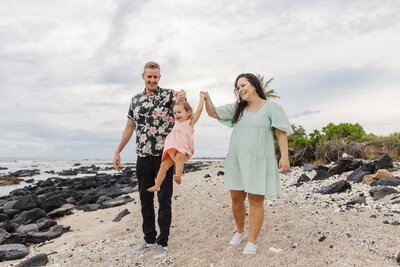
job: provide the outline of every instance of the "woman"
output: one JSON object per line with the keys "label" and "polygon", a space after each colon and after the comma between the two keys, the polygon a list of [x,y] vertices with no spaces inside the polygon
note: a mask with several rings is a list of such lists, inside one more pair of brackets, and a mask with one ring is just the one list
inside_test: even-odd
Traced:
{"label": "woman", "polygon": [[[264,196],[281,195],[281,186],[275,154],[273,132],[277,136],[281,157],[279,161],[279,167],[282,173],[286,173],[290,168],[288,156],[288,145],[287,136],[294,132],[281,106],[266,99],[264,90],[259,80],[255,75],[249,73],[239,74],[235,82],[235,93],[237,100],[235,104],[229,104],[221,107],[215,108],[207,92],[202,92],[205,102],[206,110],[209,116],[217,119],[224,124],[233,128],[228,152],[225,162],[225,186],[230,192],[232,203],[232,208],[237,230],[230,242],[231,245],[239,245],[248,235],[248,241],[242,254],[255,254],[257,249],[257,237],[264,221]],[[245,222],[246,210],[244,202],[247,195],[250,208],[249,225],[249,236],[244,226]]]}

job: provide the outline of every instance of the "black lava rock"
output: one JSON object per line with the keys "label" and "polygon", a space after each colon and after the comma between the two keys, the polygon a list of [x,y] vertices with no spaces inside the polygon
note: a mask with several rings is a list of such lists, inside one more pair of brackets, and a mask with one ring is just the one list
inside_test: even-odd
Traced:
{"label": "black lava rock", "polygon": [[41,231],[49,228],[57,224],[57,222],[49,218],[41,218],[36,221],[36,225],[37,224],[39,230]]}
{"label": "black lava rock", "polygon": [[337,164],[330,169],[329,170],[330,175],[341,174],[344,172],[354,170],[357,168],[362,166],[363,164],[363,162],[362,161],[358,159],[348,158],[341,158]]}
{"label": "black lava rock", "polygon": [[117,216],[117,217],[112,220],[114,222],[118,222],[125,216],[131,213],[129,211],[128,209],[125,209],[121,211]]}
{"label": "black lava rock", "polygon": [[399,177],[395,177],[393,178],[387,178],[378,180],[370,184],[372,186],[399,186],[400,184],[400,179]]}
{"label": "black lava rock", "polygon": [[343,192],[347,190],[347,189],[351,190],[351,186],[350,183],[344,180],[341,180],[330,185],[314,191],[314,193],[326,194],[330,194]]}
{"label": "black lava rock", "polygon": [[31,257],[24,261],[19,263],[14,267],[23,267],[44,266],[48,263],[48,259],[47,254],[43,253],[42,253]]}
{"label": "black lava rock", "polygon": [[32,223],[41,218],[46,216],[46,212],[44,210],[37,208],[24,212],[16,218],[11,221],[20,225],[23,224],[27,224]]}
{"label": "black lava rock", "polygon": [[327,179],[332,175],[328,172],[329,170],[330,169],[324,166],[319,166],[315,168],[316,174],[312,180],[323,180]]}
{"label": "black lava rock", "polygon": [[362,181],[365,175],[367,175],[372,174],[376,172],[376,166],[372,163],[367,163],[353,171],[347,178],[347,181],[360,182]]}
{"label": "black lava rock", "polygon": [[9,174],[9,176],[22,177],[29,177],[40,174],[40,171],[37,169],[33,169],[35,170],[19,170],[15,172]]}
{"label": "black lava rock", "polygon": [[310,164],[307,164],[307,163],[303,165],[303,170],[309,172],[307,171],[312,171],[314,168],[314,166]]}
{"label": "black lava rock", "polygon": [[59,196],[53,196],[55,197],[50,197],[45,200],[42,201],[41,206],[46,212],[49,212],[62,206],[62,205],[67,203],[65,199]]}
{"label": "black lava rock", "polygon": [[362,196],[357,196],[353,198],[353,199],[346,203],[346,205],[351,205],[360,204],[360,205],[362,204],[366,204],[366,198],[364,196],[360,197]]}
{"label": "black lava rock", "polygon": [[8,244],[4,245],[0,245],[0,262],[2,261],[6,261],[11,260],[20,259],[28,255],[29,253],[29,248],[24,245],[20,244]]}
{"label": "black lava rock", "polygon": [[379,187],[375,187],[369,191],[369,193],[374,200],[377,200],[382,198],[388,195],[397,193],[398,192],[396,189],[389,187],[381,186],[377,186]]}
{"label": "black lava rock", "polygon": [[392,158],[388,155],[384,155],[372,160],[371,162],[376,166],[376,169],[382,169],[391,168],[393,167],[393,163]]}
{"label": "black lava rock", "polygon": [[58,237],[62,235],[64,231],[62,225],[56,225],[52,227],[47,231],[45,232],[31,232],[27,233],[27,239],[26,239],[28,243],[41,243]]}
{"label": "black lava rock", "polygon": [[306,182],[311,180],[312,179],[305,174],[302,174],[297,181],[297,183],[299,183]]}

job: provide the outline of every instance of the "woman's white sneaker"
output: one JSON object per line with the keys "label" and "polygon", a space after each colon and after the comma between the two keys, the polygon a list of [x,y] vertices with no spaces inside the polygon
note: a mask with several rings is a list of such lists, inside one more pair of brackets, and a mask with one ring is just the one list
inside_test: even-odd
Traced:
{"label": "woman's white sneaker", "polygon": [[251,242],[247,242],[247,243],[244,249],[243,250],[243,254],[256,254],[257,246],[258,245],[256,245]]}
{"label": "woman's white sneaker", "polygon": [[247,230],[246,232],[246,228],[243,233],[240,234],[236,232],[233,237],[230,241],[229,244],[232,245],[237,245],[241,243],[248,235]]}

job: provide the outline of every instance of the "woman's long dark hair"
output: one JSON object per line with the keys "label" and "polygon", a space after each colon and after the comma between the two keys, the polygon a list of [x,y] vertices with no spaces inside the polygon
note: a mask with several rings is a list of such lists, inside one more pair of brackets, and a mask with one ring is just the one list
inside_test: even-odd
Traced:
{"label": "woman's long dark hair", "polygon": [[235,87],[234,92],[237,98],[235,105],[235,111],[233,121],[232,123],[235,124],[241,119],[244,110],[248,104],[248,103],[241,98],[238,93],[237,86],[238,80],[243,77],[247,79],[252,86],[254,86],[255,90],[255,91],[259,97],[266,100],[265,92],[262,85],[260,81],[254,74],[248,73],[242,73],[237,77],[234,85]]}

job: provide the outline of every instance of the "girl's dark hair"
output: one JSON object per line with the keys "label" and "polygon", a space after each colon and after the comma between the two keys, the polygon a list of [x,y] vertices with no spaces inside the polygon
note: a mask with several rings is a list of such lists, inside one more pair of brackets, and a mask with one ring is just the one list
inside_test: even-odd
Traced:
{"label": "girl's dark hair", "polygon": [[233,121],[232,123],[235,124],[241,119],[244,110],[248,104],[248,103],[241,98],[238,93],[237,84],[239,79],[244,77],[248,80],[251,85],[255,88],[255,91],[259,97],[266,100],[265,92],[262,85],[260,81],[254,74],[248,73],[242,73],[237,77],[234,85],[235,87],[234,92],[237,98],[235,105],[235,111]]}

